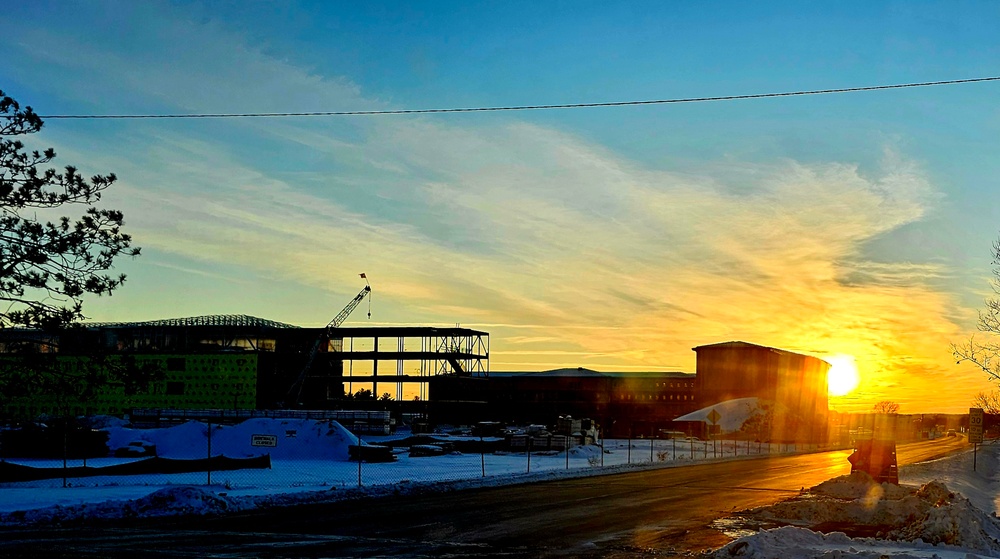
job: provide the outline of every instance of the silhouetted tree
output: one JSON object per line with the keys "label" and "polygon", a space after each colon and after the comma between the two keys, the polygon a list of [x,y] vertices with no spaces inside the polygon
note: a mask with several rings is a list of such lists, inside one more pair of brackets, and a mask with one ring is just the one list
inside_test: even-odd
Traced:
{"label": "silhouetted tree", "polygon": [[[19,326],[48,329],[58,328],[83,318],[82,297],[86,294],[109,295],[125,281],[125,275],[114,277],[107,274],[117,256],[138,256],[140,249],[132,246],[130,236],[122,232],[123,215],[120,211],[95,207],[103,192],[116,181],[115,174],[95,175],[88,181],[70,165],[61,172],[44,167],[56,157],[54,149],[27,151],[20,140],[10,138],[39,132],[44,122],[30,107],[23,107],[0,90],[0,300],[7,304],[0,311],[0,327]],[[52,212],[61,207],[74,205],[86,206],[80,218],[56,217]]]}
{"label": "silhouetted tree", "polygon": [[[85,295],[109,295],[125,282],[125,275],[112,276],[108,274],[117,256],[139,256],[140,249],[131,245],[131,237],[123,232],[123,213],[117,210],[96,207],[103,192],[117,180],[114,174],[96,175],[87,180],[71,165],[60,171],[46,167],[56,156],[54,149],[27,150],[19,137],[40,131],[44,121],[29,107],[22,108],[17,101],[0,91],[0,328],[32,328],[43,335],[29,336],[19,343],[8,340],[3,349],[7,355],[0,363],[0,401],[42,395],[61,402],[84,401],[108,385],[118,385],[128,394],[142,389],[159,374],[159,367],[139,366],[131,359],[99,354],[99,349],[73,362],[57,358],[57,340],[83,318],[82,300]],[[60,210],[74,205],[84,208],[80,217],[59,216]]]}
{"label": "silhouetted tree", "polygon": [[967,341],[960,344],[952,344],[953,353],[959,364],[966,361],[976,365],[995,381],[1000,381],[1000,342],[998,338],[1000,334],[1000,291],[1000,240],[993,242],[993,278],[990,283],[993,291],[998,297],[990,297],[985,300],[985,308],[979,312],[978,330],[985,335],[978,340],[974,335]]}
{"label": "silhouetted tree", "polygon": [[896,414],[899,412],[900,406],[898,403],[892,401],[886,400],[877,402],[874,406],[874,412],[878,414]]}
{"label": "silhouetted tree", "polygon": [[755,404],[749,406],[747,418],[741,426],[740,430],[752,436],[759,441],[770,441],[772,428],[774,421],[774,403],[769,401],[760,400]]}
{"label": "silhouetted tree", "polygon": [[973,407],[982,408],[986,414],[1000,414],[1000,392],[995,390],[988,392],[980,392],[972,401]]}

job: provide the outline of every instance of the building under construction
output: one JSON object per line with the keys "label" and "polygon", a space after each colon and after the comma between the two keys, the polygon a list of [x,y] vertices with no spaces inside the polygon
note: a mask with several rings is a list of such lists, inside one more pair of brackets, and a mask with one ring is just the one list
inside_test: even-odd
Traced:
{"label": "building under construction", "polygon": [[[0,352],[35,343],[40,351],[57,351],[60,361],[71,367],[75,360],[84,359],[96,349],[134,358],[138,364],[159,364],[165,375],[145,393],[126,397],[112,388],[91,401],[73,403],[70,410],[76,414],[101,413],[121,414],[132,408],[217,409],[328,409],[341,406],[345,393],[361,389],[402,399],[405,385],[412,385],[416,394],[427,394],[427,383],[437,377],[484,379],[489,375],[489,335],[485,332],[459,327],[347,327],[305,328],[244,315],[214,315],[143,322],[93,324],[54,335],[32,330],[7,330],[0,333]],[[56,412],[55,403],[40,395],[5,401],[3,411],[10,417],[26,417]]]}
{"label": "building under construction", "polygon": [[0,354],[33,347],[39,352],[55,352],[62,368],[68,371],[95,352],[132,359],[138,364],[158,366],[165,375],[145,392],[129,396],[112,386],[88,401],[58,402],[43,393],[5,400],[0,409],[8,418],[28,418],[43,414],[124,414],[134,410],[306,410],[371,409],[377,398],[394,401],[393,412],[426,414],[432,422],[468,424],[484,420],[552,424],[562,415],[593,418],[612,436],[656,436],[681,415],[722,401],[753,396],[772,404],[779,440],[822,441],[826,436],[827,395],[826,374],[831,365],[817,358],[744,342],[730,342],[696,347],[697,372],[602,372],[581,368],[536,372],[491,374],[489,333],[468,328],[419,326],[343,327],[342,322],[370,292],[368,285],[324,328],[305,328],[244,315],[215,315],[142,322],[90,324],[55,335],[33,330],[0,330]]}

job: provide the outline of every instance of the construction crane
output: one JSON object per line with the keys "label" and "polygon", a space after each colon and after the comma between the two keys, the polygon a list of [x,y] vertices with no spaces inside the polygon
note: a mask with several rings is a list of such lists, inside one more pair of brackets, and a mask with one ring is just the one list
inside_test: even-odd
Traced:
{"label": "construction crane", "polygon": [[340,327],[347,317],[352,313],[365,297],[369,298],[368,318],[371,319],[371,309],[370,305],[371,301],[370,297],[371,289],[364,274],[361,275],[366,281],[366,286],[355,296],[353,300],[344,307],[327,325],[327,329],[331,329]]}
{"label": "construction crane", "polygon": [[348,317],[367,296],[369,303],[367,317],[371,319],[371,287],[367,279],[366,274],[362,273],[360,278],[365,279],[366,285],[327,325],[324,332],[317,338],[310,350],[306,363],[286,395],[286,402],[299,403],[305,380],[324,341],[329,341],[334,329],[339,328]]}

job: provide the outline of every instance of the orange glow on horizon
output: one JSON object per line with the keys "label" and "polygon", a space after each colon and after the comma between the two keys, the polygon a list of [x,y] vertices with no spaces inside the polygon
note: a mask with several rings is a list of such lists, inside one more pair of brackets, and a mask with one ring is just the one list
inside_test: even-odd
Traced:
{"label": "orange glow on horizon", "polygon": [[824,359],[832,364],[828,374],[828,392],[830,396],[843,396],[856,389],[860,381],[859,373],[855,363],[854,357],[849,355],[837,355],[830,357]]}

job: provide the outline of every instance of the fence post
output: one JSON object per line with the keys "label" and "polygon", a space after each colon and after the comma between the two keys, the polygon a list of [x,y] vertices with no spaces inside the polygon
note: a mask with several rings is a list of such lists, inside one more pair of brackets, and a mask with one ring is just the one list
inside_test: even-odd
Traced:
{"label": "fence post", "polygon": [[529,435],[526,442],[527,454],[527,473],[530,473],[530,466],[532,441],[533,437]]}
{"label": "fence post", "polygon": [[650,437],[650,459],[651,465],[654,461],[654,454],[653,447],[654,439]]}
{"label": "fence post", "polygon": [[208,457],[207,466],[207,485],[210,486],[211,484],[211,475],[212,471],[211,462],[212,453],[211,449],[212,433],[212,424],[210,420],[207,424],[207,459]]}
{"label": "fence post", "polygon": [[358,446],[357,458],[358,462],[358,486],[361,487],[362,485],[362,447],[361,445],[362,441],[359,433],[357,436],[356,434]]}
{"label": "fence post", "polygon": [[67,476],[66,472],[67,468],[68,442],[68,428],[69,424],[68,413],[67,417],[64,423],[63,427],[63,488],[67,488]]}
{"label": "fence post", "polygon": [[481,447],[480,445],[481,453],[482,476],[486,478],[485,461],[485,449],[483,436],[482,433],[480,437],[481,443]]}
{"label": "fence post", "polygon": [[630,428],[627,440],[628,444],[627,451],[627,464],[631,464],[631,445],[632,437],[631,430]]}
{"label": "fence post", "polygon": [[601,457],[601,466],[603,469],[604,465],[604,440],[603,433],[601,433],[600,445]]}
{"label": "fence post", "polygon": [[565,458],[566,468],[568,471],[569,467],[569,458],[570,440],[570,436],[567,436],[565,440]]}

